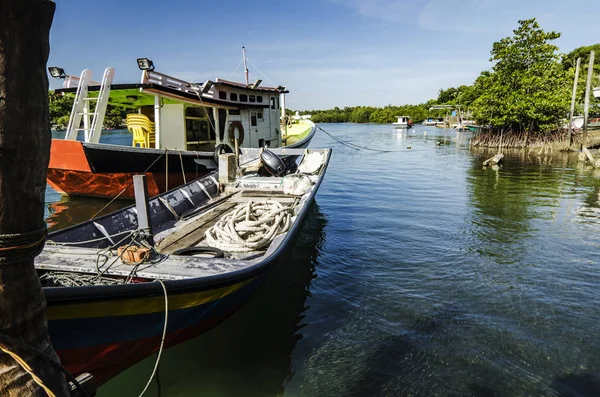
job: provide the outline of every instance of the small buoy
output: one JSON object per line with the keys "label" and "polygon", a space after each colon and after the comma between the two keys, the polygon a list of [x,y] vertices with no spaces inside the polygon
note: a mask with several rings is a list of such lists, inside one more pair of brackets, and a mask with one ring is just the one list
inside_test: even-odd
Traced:
{"label": "small buoy", "polygon": [[424,135],[427,135],[427,132],[425,130]]}
{"label": "small buoy", "polygon": [[407,149],[411,149],[411,146],[407,146]]}

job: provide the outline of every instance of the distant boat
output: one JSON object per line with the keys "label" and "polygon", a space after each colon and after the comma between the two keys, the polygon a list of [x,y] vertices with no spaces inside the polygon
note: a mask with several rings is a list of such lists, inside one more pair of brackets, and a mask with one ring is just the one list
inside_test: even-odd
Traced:
{"label": "distant boat", "polygon": [[600,85],[599,87],[595,87],[593,90],[594,97],[599,98],[600,98]]}
{"label": "distant boat", "polygon": [[423,121],[422,124],[422,125],[429,126],[435,126],[437,125],[439,121],[435,119],[429,118],[428,119]]}
{"label": "distant boat", "polygon": [[412,127],[413,123],[410,119],[410,116],[398,116],[397,118],[397,122],[392,123],[395,128],[400,129],[407,129]]}

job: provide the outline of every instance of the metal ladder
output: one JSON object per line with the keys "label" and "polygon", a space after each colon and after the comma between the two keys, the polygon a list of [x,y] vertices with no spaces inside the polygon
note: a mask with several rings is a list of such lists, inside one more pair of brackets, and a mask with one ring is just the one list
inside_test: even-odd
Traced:
{"label": "metal ladder", "polygon": [[[65,138],[67,140],[77,140],[78,132],[83,130],[85,142],[99,143],[102,128],[110,93],[110,89],[114,75],[114,68],[107,68],[104,73],[99,92],[98,98],[88,97],[88,87],[91,81],[92,71],[88,69],[83,70],[79,81],[73,106]],[[90,113],[90,101],[97,101],[94,111]],[[84,127],[79,128],[83,117]]]}

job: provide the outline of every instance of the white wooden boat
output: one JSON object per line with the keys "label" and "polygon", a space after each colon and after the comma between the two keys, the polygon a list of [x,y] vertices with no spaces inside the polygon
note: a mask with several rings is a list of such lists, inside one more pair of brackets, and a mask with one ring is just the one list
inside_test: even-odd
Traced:
{"label": "white wooden boat", "polygon": [[410,116],[397,116],[397,121],[393,123],[394,128],[401,129],[407,129],[412,127],[412,121],[410,120]]}

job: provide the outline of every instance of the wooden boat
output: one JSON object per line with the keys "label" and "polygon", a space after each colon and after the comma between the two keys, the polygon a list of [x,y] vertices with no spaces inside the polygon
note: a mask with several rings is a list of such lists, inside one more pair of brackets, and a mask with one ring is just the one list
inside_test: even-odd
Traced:
{"label": "wooden boat", "polygon": [[[48,328],[52,342],[64,366],[74,374],[91,373],[99,385],[137,362],[161,349],[161,338],[165,332],[164,347],[172,346],[192,338],[213,327],[228,317],[247,301],[268,278],[292,242],[323,179],[331,154],[331,149],[295,149],[279,148],[271,151],[282,157],[272,156],[271,160],[281,160],[285,168],[296,172],[283,176],[265,176],[256,159],[259,155],[259,149],[249,149],[240,159],[244,175],[226,183],[219,183],[225,178],[215,172],[149,200],[138,200],[136,204],[108,215],[48,234],[48,243],[35,262],[47,302]],[[223,225],[226,217],[246,210],[258,216],[253,207],[262,206],[277,207],[268,213],[274,217],[285,216],[272,224],[282,226],[281,230],[269,231],[271,238],[263,247],[246,241],[246,250],[239,250],[215,228]],[[262,153],[262,163],[269,164]],[[247,219],[245,211],[241,223]]]}
{"label": "wooden boat", "polygon": [[[283,147],[306,148],[315,133],[317,127],[307,119],[302,128],[289,129],[279,121],[285,113],[285,94],[289,92],[285,87],[263,87],[260,79],[253,83],[239,83],[221,79],[208,80],[201,84],[192,83],[155,71],[151,60],[140,58],[138,64],[142,70],[141,81],[124,84],[113,84],[114,68],[107,68],[101,82],[92,82],[92,70],[85,69],[79,78],[65,75],[64,71],[53,73],[59,68],[51,67],[51,74],[64,78],[63,88],[55,90],[56,94],[74,96],[74,103],[65,139],[52,139],[47,181],[58,192],[64,195],[83,196],[133,198],[132,175],[146,173],[151,196],[162,193],[216,169],[216,155],[223,152],[234,152],[236,148]],[[131,146],[112,145],[100,143],[106,110],[109,105],[125,107],[133,112],[127,116],[127,128],[132,134]]]}
{"label": "wooden boat", "polygon": [[410,116],[398,116],[397,118],[397,122],[392,123],[393,127],[397,129],[406,129],[411,128],[413,124],[411,120],[410,121]]}

